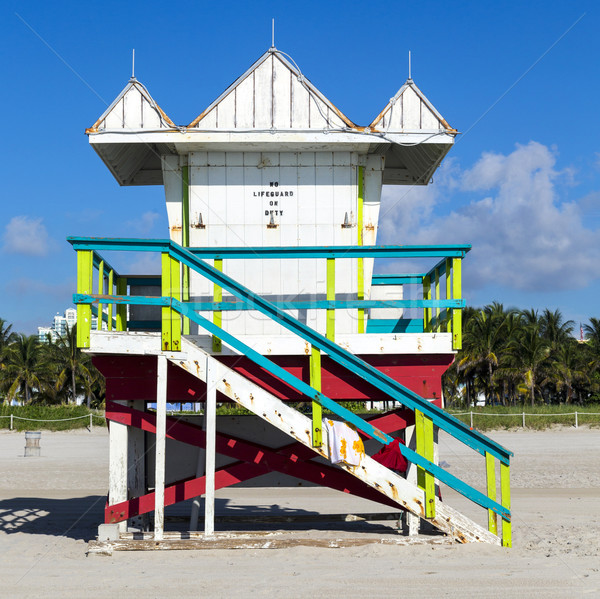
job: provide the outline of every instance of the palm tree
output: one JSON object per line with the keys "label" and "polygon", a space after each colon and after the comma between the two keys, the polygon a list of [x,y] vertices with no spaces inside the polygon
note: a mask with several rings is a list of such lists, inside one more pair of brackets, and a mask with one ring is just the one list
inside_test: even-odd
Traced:
{"label": "palm tree", "polygon": [[5,351],[5,360],[0,374],[3,385],[7,390],[7,399],[13,399],[19,391],[24,391],[25,403],[30,403],[32,390],[38,390],[42,388],[48,365],[44,358],[41,345],[35,335],[29,336],[19,333]]}
{"label": "palm tree", "polygon": [[575,386],[579,383],[585,383],[589,382],[589,378],[587,374],[584,362],[582,348],[574,339],[570,339],[561,345],[555,354],[550,375],[554,379],[558,391],[566,390],[565,402],[568,404],[572,403]]}
{"label": "palm tree", "polygon": [[6,350],[10,343],[14,341],[15,334],[11,332],[12,326],[7,324],[6,320],[0,318],[0,364],[2,363],[3,357]]}
{"label": "palm tree", "polygon": [[549,341],[552,348],[554,350],[567,343],[572,334],[573,329],[575,324],[572,320],[564,321],[561,313],[558,309],[553,312],[546,308],[540,318],[540,326],[542,336]]}

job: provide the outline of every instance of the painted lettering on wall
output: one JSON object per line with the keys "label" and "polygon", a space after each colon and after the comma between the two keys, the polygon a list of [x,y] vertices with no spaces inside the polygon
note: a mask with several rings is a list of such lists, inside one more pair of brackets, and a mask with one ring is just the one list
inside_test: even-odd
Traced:
{"label": "painted lettering on wall", "polygon": [[284,212],[284,205],[280,203],[282,199],[287,198],[294,197],[294,190],[280,188],[278,181],[271,181],[266,189],[256,190],[252,192],[254,198],[264,198],[264,215],[268,217],[272,215],[275,216],[283,216]]}

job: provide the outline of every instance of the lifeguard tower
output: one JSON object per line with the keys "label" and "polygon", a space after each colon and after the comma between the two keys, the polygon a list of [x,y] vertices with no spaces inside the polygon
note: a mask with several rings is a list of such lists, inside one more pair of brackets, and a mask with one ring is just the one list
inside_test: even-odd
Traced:
{"label": "lifeguard tower", "polygon": [[[415,534],[421,518],[459,542],[511,543],[509,474],[510,452],[444,411],[441,378],[461,344],[461,263],[471,246],[376,245],[382,185],[426,185],[454,142],[456,133],[410,78],[367,127],[354,124],[309,81],[289,56],[272,47],[186,127],[176,125],[134,77],[87,133],[92,146],[120,185],[164,185],[170,234],[168,239],[121,239],[69,238],[77,254],[78,345],[87,350],[106,379],[106,411],[110,435],[110,483],[104,519],[124,535],[134,527],[159,543],[164,537],[164,506],[205,495],[205,535],[214,534],[214,490],[275,472],[383,503],[407,513],[408,533]],[[477,489],[440,466],[436,440],[440,429],[481,454],[487,477]],[[370,444],[360,462],[331,464],[331,432],[325,431],[323,409],[331,413],[326,418],[349,424]],[[116,271],[109,263],[111,251],[160,253],[161,273],[133,277]],[[487,529],[453,509],[435,492],[438,484],[447,485],[489,512]],[[390,470],[370,456],[379,448],[395,442],[397,436],[406,441],[398,447],[409,463],[406,475]],[[425,271],[374,275],[374,260],[391,257],[399,265],[416,258],[430,262]],[[216,402],[235,402],[256,416],[234,427],[215,418]],[[202,404],[204,416],[177,418],[166,415],[166,402]],[[362,417],[345,407],[347,401],[396,405],[393,411]],[[107,331],[91,330],[92,313],[107,324]],[[496,463],[499,463],[501,496],[497,499]],[[188,528],[195,530],[198,505]]]}

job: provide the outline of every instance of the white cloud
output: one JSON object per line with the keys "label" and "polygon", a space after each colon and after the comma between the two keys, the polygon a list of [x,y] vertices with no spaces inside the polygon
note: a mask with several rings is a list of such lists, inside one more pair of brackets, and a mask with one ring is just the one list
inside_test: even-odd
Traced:
{"label": "white cloud", "polygon": [[126,224],[127,228],[133,230],[138,235],[145,237],[149,236],[157,220],[161,217],[159,213],[151,211],[148,211],[143,213],[140,217],[135,220],[129,221]]}
{"label": "white cloud", "polygon": [[[580,206],[575,202],[561,201],[556,190],[557,181],[572,176],[571,170],[557,171],[555,152],[542,144],[531,142],[526,145],[519,145],[508,155],[484,153],[472,168],[462,171],[453,166],[450,179],[442,177],[430,188],[415,188],[407,193],[401,187],[385,188],[382,204],[382,243],[419,243],[426,244],[471,243],[473,247],[464,268],[466,284],[475,287],[494,284],[515,289],[540,291],[583,287],[593,278],[600,276],[600,239],[598,233],[584,226]],[[441,200],[455,189],[471,194],[481,192],[481,197],[443,215]]]}
{"label": "white cloud", "polygon": [[32,218],[25,216],[15,216],[6,224],[3,236],[3,252],[33,256],[45,256],[53,249],[54,243],[49,236],[48,232],[41,218]]}

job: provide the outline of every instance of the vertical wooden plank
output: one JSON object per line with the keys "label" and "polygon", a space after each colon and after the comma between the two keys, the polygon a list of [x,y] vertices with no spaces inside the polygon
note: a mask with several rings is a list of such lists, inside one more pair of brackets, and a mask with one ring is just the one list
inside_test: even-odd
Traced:
{"label": "vertical wooden plank", "polygon": [[[189,166],[182,166],[182,247],[190,247],[190,206],[189,183]],[[189,302],[190,298],[190,274],[188,265],[182,266],[182,301]],[[183,317],[183,334],[189,335],[190,331],[190,319]]]}
{"label": "vertical wooden plank", "polygon": [[[496,487],[495,464],[495,457],[486,451],[485,457],[486,461],[487,496],[491,499],[496,500]],[[492,510],[488,510],[488,530],[497,535],[497,520],[496,513]]]}
{"label": "vertical wooden plank", "polygon": [[215,505],[215,471],[216,449],[216,405],[217,375],[216,368],[218,364],[214,358],[207,356],[206,369],[206,402],[205,406],[206,412],[206,453],[205,476],[205,536],[209,537],[214,534]]}
{"label": "vertical wooden plank", "polygon": [[162,540],[164,537],[164,505],[165,471],[166,429],[167,376],[167,358],[163,355],[157,356],[157,398],[156,429],[155,456],[155,510],[154,533],[154,540]]}
{"label": "vertical wooden plank", "polygon": [[[108,305],[107,309],[108,327],[107,325],[108,331],[113,331],[113,314],[114,306],[112,303]],[[108,278],[107,291],[108,295],[112,295],[114,287],[114,272],[112,268],[108,274]]]}
{"label": "vertical wooden plank", "polygon": [[[434,461],[434,448],[433,421],[418,410],[415,410],[416,449],[419,454],[432,462]],[[418,486],[425,491],[425,517],[430,518],[435,517],[435,480],[433,476],[422,468],[418,468],[417,473],[417,478]]]}
{"label": "vertical wooden plank", "polygon": [[[317,391],[321,391],[321,354],[318,348],[311,346],[311,352],[309,362],[310,385]],[[312,405],[312,443],[313,447],[321,447],[322,443],[322,406],[313,400]]]}
{"label": "vertical wooden plank", "polygon": [[[501,505],[510,511],[511,507],[510,488],[510,466],[502,463],[500,464],[501,486]],[[503,517],[502,522],[502,545],[505,547],[512,547],[512,542],[511,521],[505,520]]]}
{"label": "vertical wooden plank", "polygon": [[[358,170],[358,198],[357,213],[358,245],[363,246],[363,231],[364,209],[364,167],[359,165]],[[365,295],[364,292],[365,283],[364,278],[364,258],[358,258],[357,268],[358,270],[357,278],[358,276],[357,297],[360,300],[364,300]],[[358,334],[365,333],[365,309],[358,309]]]}
{"label": "vertical wooden plank", "polygon": [[[445,262],[446,293],[446,299],[452,299],[452,259],[447,258]],[[451,310],[447,307],[445,311],[446,315],[445,319],[446,321],[446,332],[451,333],[452,331],[452,327]]]}
{"label": "vertical wooden plank", "polygon": [[[414,536],[419,533],[420,519],[417,515],[407,511],[404,514],[404,524],[403,528],[405,533],[409,536]],[[415,425],[406,426],[405,433],[405,445],[416,452],[416,429]],[[418,483],[418,467],[413,463],[409,462],[406,474],[406,480],[416,486]]]}
{"label": "vertical wooden plank", "polygon": [[[462,349],[462,310],[458,308],[453,310],[452,324],[453,336],[453,349]],[[453,265],[452,285],[453,289],[453,299],[461,299],[461,258],[453,258]]]}
{"label": "vertical wooden plank", "polygon": [[[104,294],[104,260],[101,260],[98,267],[98,283],[97,287],[99,296],[100,295]],[[97,320],[97,330],[100,331],[102,330],[103,315],[103,304],[99,303],[97,313],[98,313]]]}
{"label": "vertical wooden plank", "polygon": [[[329,301],[335,301],[335,258],[327,258],[327,284],[326,299]],[[335,309],[327,309],[326,334],[327,338],[333,341],[335,340]]]}
{"label": "vertical wooden plank", "polygon": [[[423,279],[423,299],[427,300],[431,300],[431,283],[430,276],[424,276]],[[432,312],[431,308],[423,308],[424,328],[424,332],[431,332],[431,322]]]}
{"label": "vertical wooden plank", "polygon": [[[82,294],[92,294],[93,278],[93,252],[90,250],[77,250],[77,293]],[[80,348],[90,348],[90,334],[92,318],[92,313],[91,304],[77,304],[77,346]]]}
{"label": "vertical wooden plank", "polygon": [[[161,337],[161,348],[164,350],[169,350],[173,347],[171,346],[172,336],[172,329],[171,308],[167,306],[163,306],[161,309],[162,316]],[[171,294],[171,278],[170,274],[171,260],[168,252],[163,252],[161,256],[161,295],[168,298]]]}
{"label": "vertical wooden plank", "polygon": [[[109,483],[108,500],[110,506],[128,500],[128,439],[129,427],[124,424],[116,422],[111,422],[109,429]],[[127,527],[127,521],[121,521],[118,527],[120,532],[125,532]],[[124,404],[127,402],[115,402]]]}
{"label": "vertical wooden plank", "polygon": [[[222,302],[223,299],[222,288],[215,284],[213,294],[213,302]],[[212,347],[214,352],[222,352],[222,341],[217,337],[213,335],[212,342]],[[215,310],[213,313],[213,323],[222,328],[222,311]],[[223,270],[223,259],[214,259],[214,268],[222,272]]]}
{"label": "vertical wooden plank", "polygon": [[[125,331],[127,327],[127,304],[117,304],[116,313],[116,331]],[[116,288],[116,294],[125,296],[127,293],[127,281],[125,277],[117,277]]]}
{"label": "vertical wooden plank", "polygon": [[[177,259],[170,257],[170,281],[171,297],[177,300],[181,301],[181,265]],[[170,309],[171,323],[171,345],[170,349],[173,351],[181,351],[181,316],[177,311]]]}

